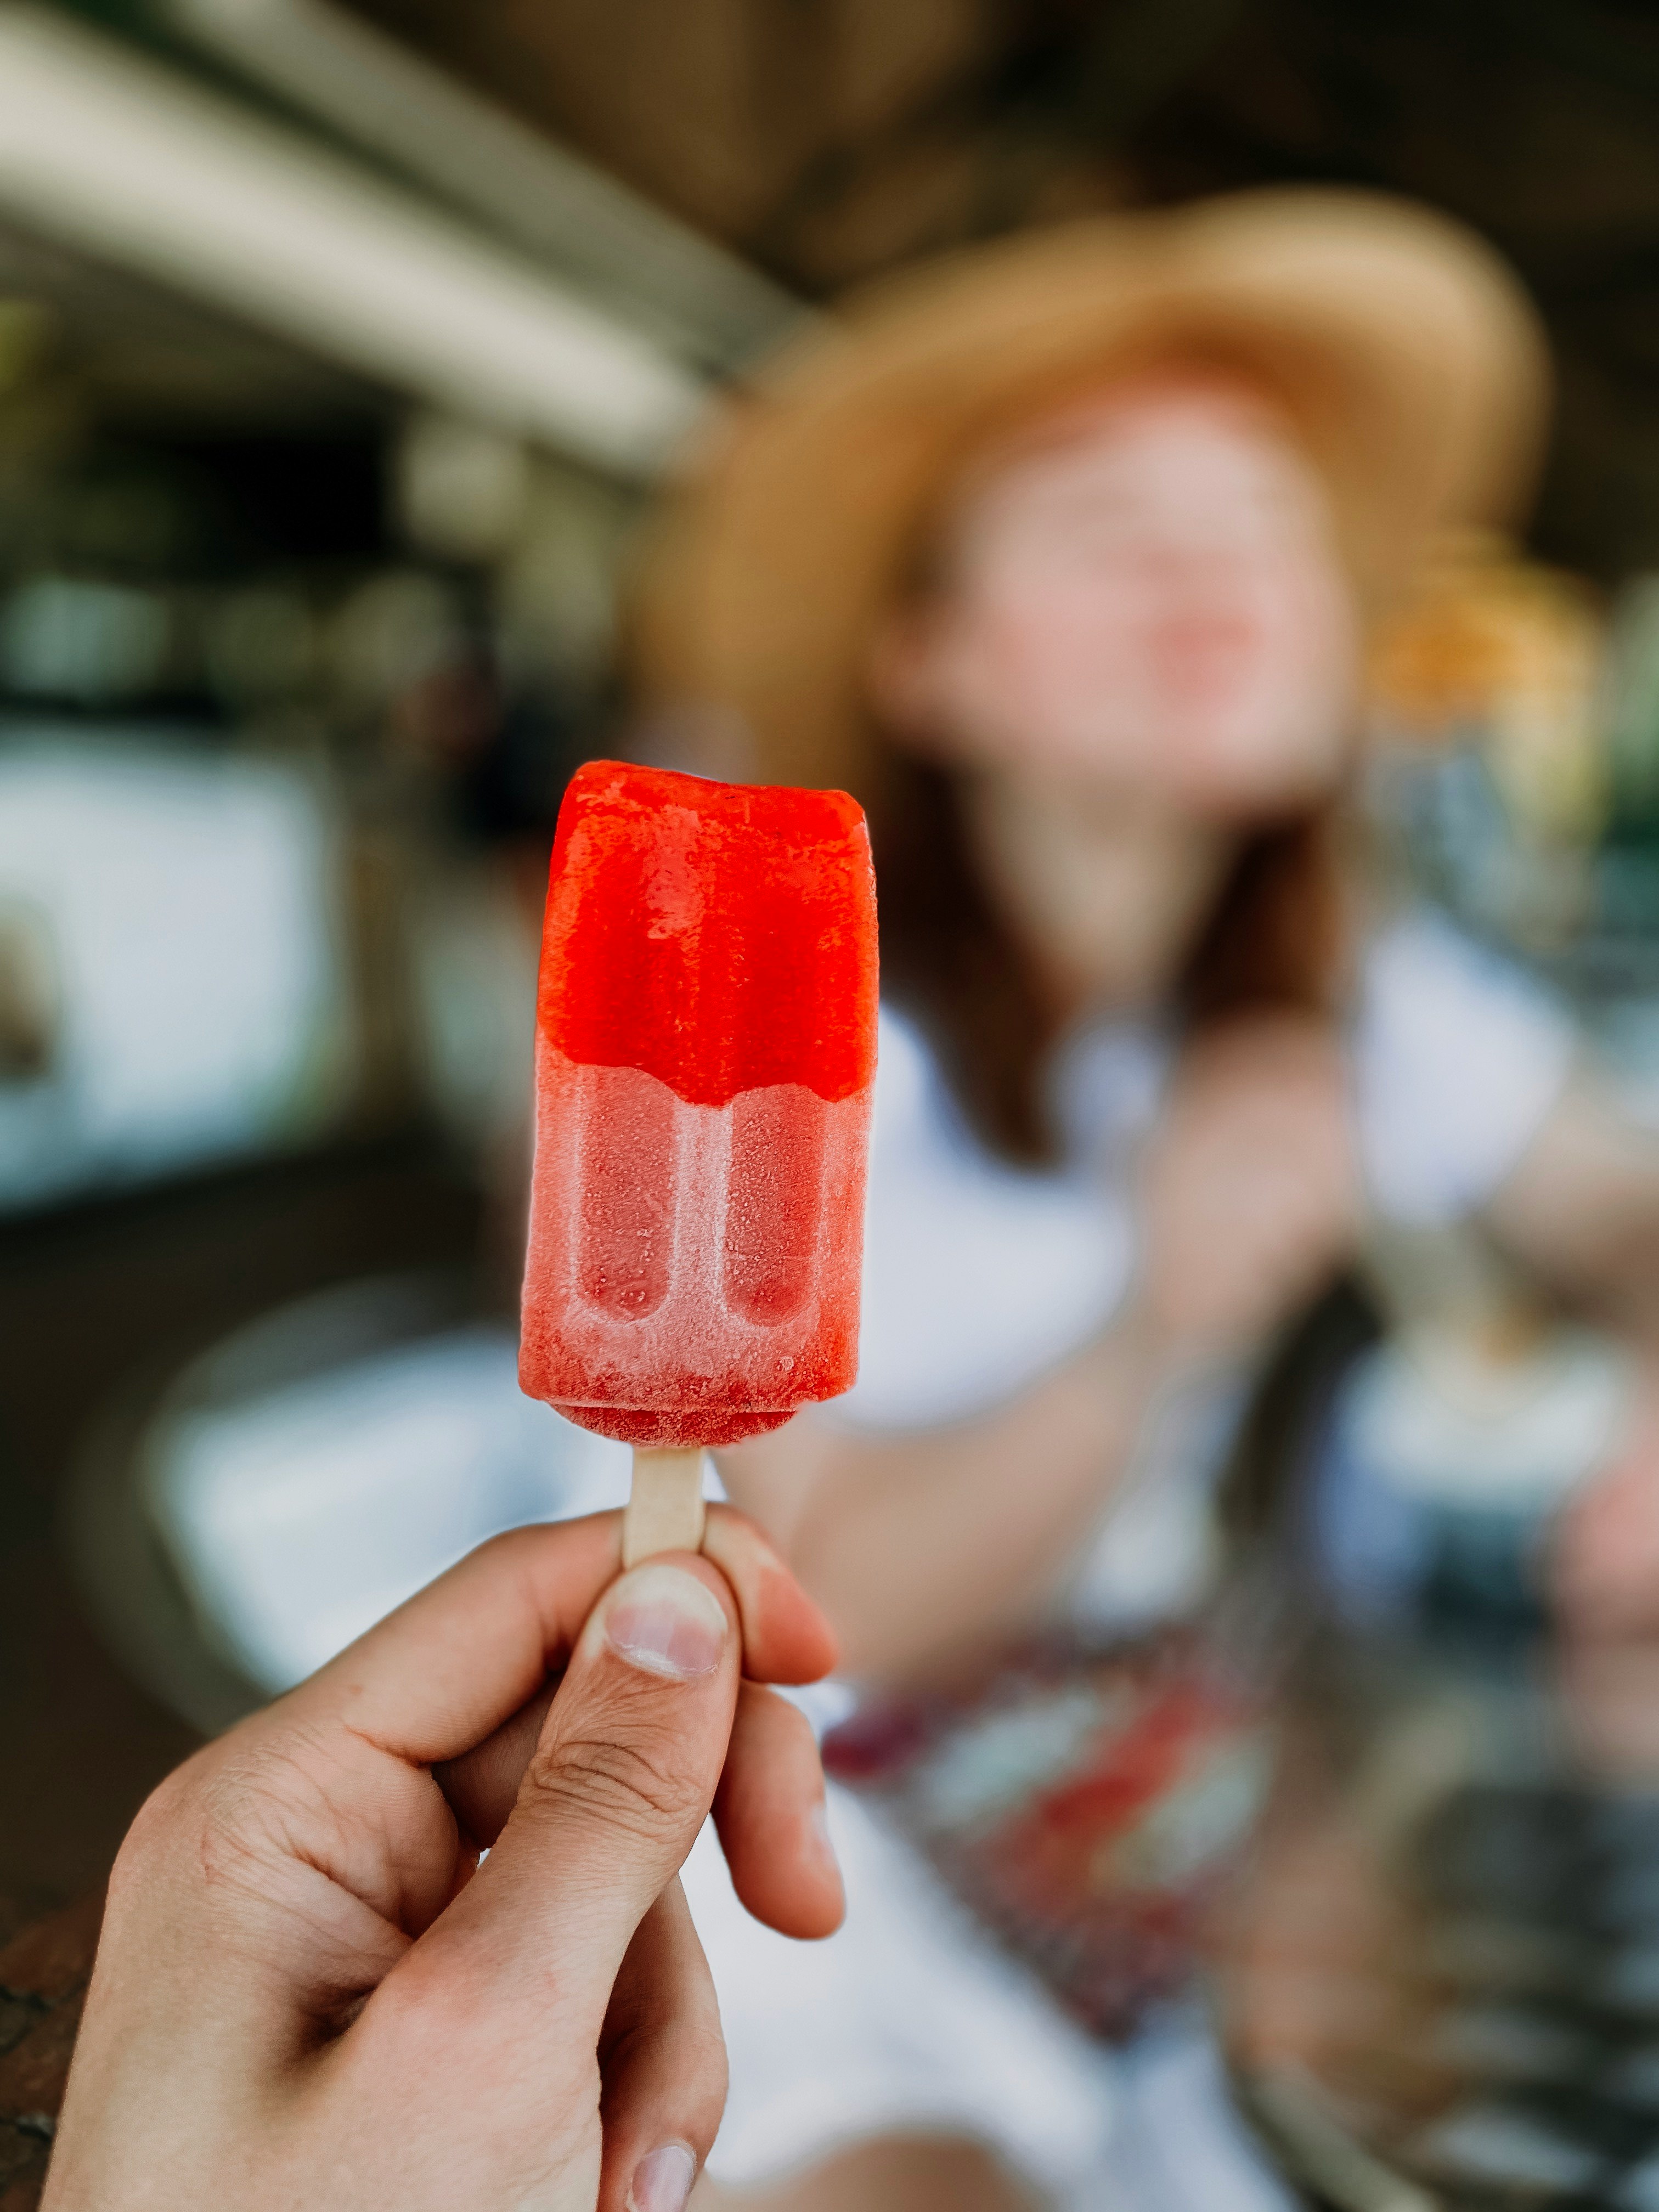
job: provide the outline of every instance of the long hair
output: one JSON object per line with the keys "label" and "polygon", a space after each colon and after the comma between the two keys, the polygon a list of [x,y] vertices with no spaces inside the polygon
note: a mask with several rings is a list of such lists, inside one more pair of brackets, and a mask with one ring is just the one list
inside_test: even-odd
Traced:
{"label": "long hair", "polygon": [[[884,989],[920,1019],[939,1055],[942,1069],[970,1125],[990,1148],[1013,1161],[1038,1165],[1054,1159],[1057,1139],[1044,1114],[1042,1067],[1061,1024],[1042,993],[1034,961],[993,905],[969,853],[956,787],[946,772],[882,743],[880,793],[872,793],[872,826],[878,884]],[[1269,1010],[1328,1014],[1334,1007],[1342,962],[1344,907],[1334,806],[1257,830],[1244,842],[1201,928],[1176,987],[1176,1012],[1191,1025]]]}

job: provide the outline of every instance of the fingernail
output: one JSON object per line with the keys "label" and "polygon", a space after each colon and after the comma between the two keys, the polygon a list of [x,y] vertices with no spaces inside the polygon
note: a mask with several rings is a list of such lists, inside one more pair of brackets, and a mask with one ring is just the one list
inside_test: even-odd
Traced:
{"label": "fingernail", "polygon": [[647,1564],[628,1575],[617,1585],[607,1601],[604,1626],[607,1642],[626,1662],[657,1675],[686,1680],[710,1674],[720,1662],[728,1634],[727,1617],[715,1597],[700,1581],[676,1567]]}
{"label": "fingernail", "polygon": [[690,2150],[680,2143],[670,2143],[645,2156],[635,2167],[627,2199],[628,2212],[683,2212],[696,2178],[696,2163]]}

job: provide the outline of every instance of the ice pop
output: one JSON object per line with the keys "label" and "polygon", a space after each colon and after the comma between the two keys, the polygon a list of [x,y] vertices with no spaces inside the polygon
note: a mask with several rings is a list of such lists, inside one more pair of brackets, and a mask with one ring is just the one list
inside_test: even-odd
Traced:
{"label": "ice pop", "polygon": [[538,988],[536,1148],[522,1321],[520,1382],[576,1423],[651,1452],[690,1454],[777,1427],[804,1403],[838,1395],[854,1380],[866,1159],[875,1057],[877,966],[873,878],[862,811],[844,793],[722,784],[670,772],[599,761],[578,771],[562,802],[553,853]]}

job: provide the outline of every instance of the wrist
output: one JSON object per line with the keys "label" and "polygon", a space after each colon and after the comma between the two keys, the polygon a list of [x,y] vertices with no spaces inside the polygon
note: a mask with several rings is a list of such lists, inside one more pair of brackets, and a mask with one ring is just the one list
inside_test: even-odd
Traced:
{"label": "wrist", "polygon": [[1094,1384],[1115,1392],[1139,1420],[1171,1398],[1237,1373],[1249,1349],[1218,1332],[1212,1334],[1177,1326],[1147,1302],[1137,1301],[1097,1344]]}
{"label": "wrist", "polygon": [[1190,1337],[1176,1328],[1146,1299],[1138,1296],[1120,1313],[1091,1348],[1100,1377],[1143,1394],[1155,1392],[1167,1378],[1183,1370],[1193,1361],[1194,1349]]}

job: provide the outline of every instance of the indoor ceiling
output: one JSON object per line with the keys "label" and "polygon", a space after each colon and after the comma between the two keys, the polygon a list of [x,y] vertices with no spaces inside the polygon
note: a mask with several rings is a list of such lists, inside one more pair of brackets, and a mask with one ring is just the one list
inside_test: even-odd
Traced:
{"label": "indoor ceiling", "polygon": [[1512,256],[1544,304],[1561,357],[1562,422],[1540,518],[1539,541],[1558,556],[1607,574],[1659,562],[1659,14],[1630,0],[1395,0],[1386,11],[1331,6],[1328,0],[353,0],[361,11],[805,295],[817,296],[922,252],[1076,210],[1275,179],[1346,179],[1418,193],[1474,221]]}

